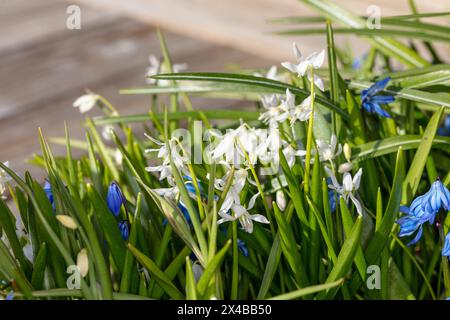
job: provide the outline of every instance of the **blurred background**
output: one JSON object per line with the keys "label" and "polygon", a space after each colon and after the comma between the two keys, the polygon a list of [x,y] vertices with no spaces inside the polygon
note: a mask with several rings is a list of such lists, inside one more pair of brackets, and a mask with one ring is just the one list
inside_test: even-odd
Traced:
{"label": "blurred background", "polygon": [[[46,137],[59,137],[64,135],[64,121],[68,122],[71,138],[83,138],[83,116],[71,104],[88,89],[105,96],[117,107],[122,114],[146,113],[149,103],[148,97],[143,96],[119,95],[120,89],[145,85],[145,76],[149,55],[154,54],[159,58],[160,52],[155,27],[159,25],[165,34],[174,63],[186,63],[189,71],[229,71],[238,64],[243,68],[266,68],[286,60],[292,60],[292,41],[297,41],[302,51],[306,54],[325,48],[325,36],[296,38],[269,34],[278,29],[268,19],[297,15],[314,15],[310,8],[295,0],[63,0],[0,0],[0,161],[10,161],[10,166],[21,174],[26,169],[39,176],[40,170],[23,162],[40,150],[36,128],[41,127]],[[338,4],[357,14],[365,15],[368,5],[378,5],[382,15],[411,14],[407,0],[335,0]],[[450,0],[415,1],[420,13],[450,11]],[[242,108],[242,103],[230,100],[218,100],[196,99],[193,107],[202,108],[216,107]],[[81,29],[69,30],[66,25],[68,17],[67,8],[72,5],[79,5]],[[348,46],[350,42],[356,55],[364,52],[364,43],[339,37],[337,45]]]}

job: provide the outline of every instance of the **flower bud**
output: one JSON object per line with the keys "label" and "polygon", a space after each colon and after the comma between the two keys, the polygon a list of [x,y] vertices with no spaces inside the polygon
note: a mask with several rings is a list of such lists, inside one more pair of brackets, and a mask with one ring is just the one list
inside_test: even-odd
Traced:
{"label": "flower bud", "polygon": [[56,215],[57,220],[65,227],[69,229],[74,230],[78,228],[78,226],[77,224],[73,218],[67,215]]}
{"label": "flower bud", "polygon": [[119,215],[121,206],[124,204],[124,197],[122,192],[120,188],[117,184],[116,182],[112,182],[108,188],[107,199],[106,198],[108,208],[116,217]]}
{"label": "flower bud", "polygon": [[345,143],[343,149],[345,158],[349,163],[351,160],[351,147],[347,144],[349,143]]}
{"label": "flower bud", "polygon": [[119,229],[121,233],[122,237],[125,241],[127,241],[129,237],[129,225],[127,220],[124,220],[119,222]]}
{"label": "flower bud", "polygon": [[87,275],[89,268],[89,262],[88,258],[87,249],[84,248],[78,253],[77,258],[77,266],[81,275],[83,278]]}
{"label": "flower bud", "polygon": [[338,169],[338,172],[342,174],[346,172],[350,172],[352,169],[352,164],[351,162],[348,162],[341,164]]}
{"label": "flower bud", "polygon": [[276,193],[276,203],[280,210],[283,211],[285,210],[286,206],[286,199],[284,194],[282,190],[278,190]]}

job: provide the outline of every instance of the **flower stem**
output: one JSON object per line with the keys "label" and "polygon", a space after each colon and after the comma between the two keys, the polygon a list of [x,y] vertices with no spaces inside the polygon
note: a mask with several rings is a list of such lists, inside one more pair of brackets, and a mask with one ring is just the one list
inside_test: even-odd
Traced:
{"label": "flower stem", "polygon": [[233,221],[232,224],[232,237],[233,247],[232,252],[233,256],[232,269],[232,279],[231,294],[230,299],[235,301],[238,297],[238,280],[239,282],[238,275],[239,275],[238,270],[238,259],[237,226],[237,221]]}
{"label": "flower stem", "polygon": [[309,184],[311,161],[311,152],[313,141],[313,133],[314,111],[314,94],[315,96],[314,87],[314,71],[313,67],[310,67],[310,84],[311,100],[310,104],[311,112],[308,126],[307,137],[306,156],[304,180],[304,186],[305,192],[309,192]]}

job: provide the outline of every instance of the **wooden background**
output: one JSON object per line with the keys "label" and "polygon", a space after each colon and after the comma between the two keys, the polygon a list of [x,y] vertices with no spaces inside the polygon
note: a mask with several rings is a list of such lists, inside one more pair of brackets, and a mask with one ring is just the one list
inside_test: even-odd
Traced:
{"label": "wooden background", "polygon": [[[226,64],[238,64],[247,68],[266,67],[291,58],[291,38],[280,37],[267,34],[275,28],[266,23],[265,19],[294,15],[312,14],[308,8],[294,0],[85,0],[71,1],[49,0],[0,0],[0,161],[9,160],[13,169],[20,173],[27,169],[41,176],[40,170],[24,163],[24,159],[39,151],[37,128],[41,127],[47,137],[63,136],[63,120],[68,121],[71,135],[76,138],[83,137],[82,116],[72,106],[73,101],[88,88],[107,97],[125,114],[145,112],[149,102],[145,96],[119,96],[118,89],[143,85],[148,55],[152,53],[160,54],[154,26],[159,25],[165,30],[170,50],[175,62],[187,62],[190,71],[217,71],[226,70]],[[409,14],[406,1],[345,0],[337,2],[358,13],[364,14],[368,4],[380,5],[383,14]],[[66,25],[66,8],[75,2],[81,6],[82,30],[67,30]],[[325,42],[321,36],[296,39],[305,53],[322,48]],[[441,11],[450,9],[450,0],[418,1],[421,11]],[[240,108],[238,101],[197,100],[194,106],[199,108],[216,107]],[[359,45],[357,50],[362,51],[363,47]]]}

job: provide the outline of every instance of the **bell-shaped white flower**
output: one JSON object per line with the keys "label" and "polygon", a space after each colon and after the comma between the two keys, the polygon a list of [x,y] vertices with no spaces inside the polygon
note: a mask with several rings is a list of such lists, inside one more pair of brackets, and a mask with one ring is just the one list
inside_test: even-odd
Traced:
{"label": "bell-shaped white flower", "polygon": [[145,134],[148,139],[149,139],[157,145],[161,147],[159,148],[145,149],[145,153],[157,152],[157,158],[161,159],[163,160],[162,164],[155,166],[149,166],[145,168],[146,171],[151,172],[159,172],[160,175],[159,180],[167,179],[168,183],[171,185],[175,185],[172,173],[171,158],[175,166],[181,170],[184,174],[189,174],[188,170],[186,169],[186,165],[190,160],[189,150],[185,149],[181,150],[178,142],[174,137],[168,141],[168,145],[165,143],[157,140],[150,136]]}
{"label": "bell-shaped white flower", "polygon": [[[324,61],[325,55],[325,51],[323,50],[318,53],[314,52],[306,58],[303,58],[295,42],[293,44],[293,49],[295,57],[296,57],[297,63],[285,62],[281,63],[281,65],[292,72],[296,73],[300,76],[304,76],[307,74],[309,80],[311,81],[311,73],[307,72],[309,68],[317,69],[321,67]],[[314,82],[317,87],[322,91],[324,91],[324,85],[322,79],[314,73]]]}
{"label": "bell-shaped white flower", "polygon": [[302,101],[302,103],[290,109],[291,111],[290,110],[291,125],[295,123],[295,121],[305,121],[309,120],[312,110],[311,102],[312,96],[310,95]]}
{"label": "bell-shaped white flower", "polygon": [[330,177],[332,182],[333,183],[327,186],[331,189],[334,190],[348,202],[349,198],[353,202],[359,215],[362,215],[362,206],[358,199],[356,198],[355,194],[359,188],[362,174],[362,168],[359,169],[352,179],[352,175],[348,172],[344,172],[343,178],[342,185],[339,184],[332,170],[325,166],[325,170]]}
{"label": "bell-shaped white flower", "polygon": [[[250,199],[247,209],[239,203],[233,203],[228,210],[220,210],[219,212],[220,218],[217,223],[220,224],[225,222],[239,220],[242,227],[247,233],[253,233],[253,221],[268,224],[270,223],[264,215],[258,214],[250,214],[247,210],[251,210],[254,206],[256,199],[259,195],[259,192]],[[232,210],[233,214],[230,214]]]}
{"label": "bell-shaped white flower", "polygon": [[80,113],[85,113],[91,110],[96,104],[99,98],[99,96],[95,94],[85,94],[76,99],[74,103],[73,102],[73,107],[78,108],[79,108]]}
{"label": "bell-shaped white flower", "polygon": [[[146,78],[146,82],[150,84],[156,84],[156,83],[160,86],[166,86],[170,85],[170,80],[162,80],[150,78],[149,77],[159,74],[168,73],[169,71],[163,63],[154,55],[150,55],[149,58],[149,62],[150,64],[148,68],[147,66],[146,72],[146,76],[149,78]],[[173,64],[172,67],[173,73],[177,73],[186,69],[187,69],[187,64],[183,63],[184,64]]]}
{"label": "bell-shaped white flower", "polygon": [[289,116],[289,111],[284,104],[280,102],[279,96],[274,94],[275,95],[266,95],[262,96],[261,100],[263,106],[267,111],[261,114],[259,118],[262,122],[271,126],[275,126],[279,123],[284,122]]}
{"label": "bell-shaped white flower", "polygon": [[317,139],[316,142],[317,148],[319,153],[319,157],[320,161],[331,161],[336,157],[342,152],[342,145],[337,143],[337,138],[335,134],[332,134],[331,138],[329,143],[321,139]]}

